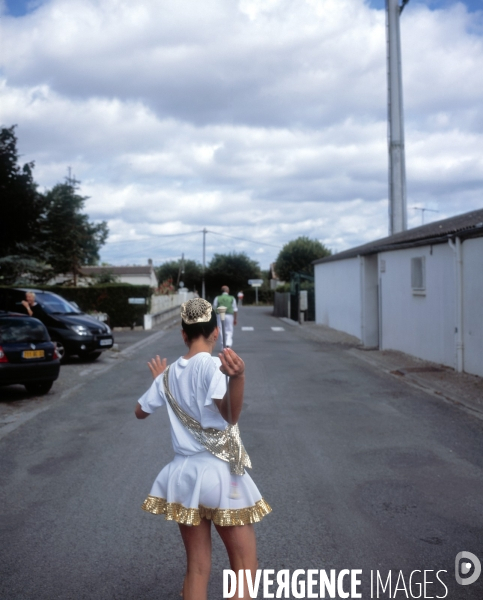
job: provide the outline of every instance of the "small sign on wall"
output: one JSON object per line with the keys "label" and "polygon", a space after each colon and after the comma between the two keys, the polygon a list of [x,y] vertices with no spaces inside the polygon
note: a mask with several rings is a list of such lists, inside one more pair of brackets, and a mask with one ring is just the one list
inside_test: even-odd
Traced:
{"label": "small sign on wall", "polygon": [[128,301],[129,304],[138,304],[143,305],[141,304],[146,304],[146,299],[144,298],[129,298]]}

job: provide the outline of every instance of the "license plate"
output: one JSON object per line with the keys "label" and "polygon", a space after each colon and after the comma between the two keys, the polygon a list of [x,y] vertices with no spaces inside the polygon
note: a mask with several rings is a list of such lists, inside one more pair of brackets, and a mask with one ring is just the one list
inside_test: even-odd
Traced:
{"label": "license plate", "polygon": [[112,340],[110,339],[103,339],[99,341],[100,346],[107,346],[112,344]]}
{"label": "license plate", "polygon": [[32,350],[28,351],[23,351],[23,358],[27,359],[38,358],[42,358],[46,355],[45,354],[44,350]]}

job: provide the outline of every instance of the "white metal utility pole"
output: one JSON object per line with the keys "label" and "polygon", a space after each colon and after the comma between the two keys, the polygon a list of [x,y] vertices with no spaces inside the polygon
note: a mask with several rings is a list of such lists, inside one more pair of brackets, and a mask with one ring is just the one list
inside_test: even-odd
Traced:
{"label": "white metal utility pole", "polygon": [[182,274],[184,274],[184,253],[183,251],[179,266],[177,279],[176,286],[176,287],[180,287],[179,286],[180,281],[184,281],[181,278]]}
{"label": "white metal utility pole", "polygon": [[400,27],[399,22],[401,12],[409,0],[402,0],[402,5],[399,4],[399,0],[386,0],[387,67],[388,83],[388,124],[389,166],[389,235],[407,230],[407,213],[404,136],[403,107],[401,60]]}
{"label": "white metal utility pole", "polygon": [[207,231],[205,227],[203,230],[203,263],[202,284],[202,292],[201,297],[206,300],[205,287],[205,270],[206,248],[206,235]]}

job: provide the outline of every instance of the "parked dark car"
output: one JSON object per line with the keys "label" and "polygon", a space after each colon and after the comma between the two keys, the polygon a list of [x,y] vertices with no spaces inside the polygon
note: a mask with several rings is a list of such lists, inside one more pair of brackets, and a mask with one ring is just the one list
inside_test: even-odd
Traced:
{"label": "parked dark car", "polygon": [[25,299],[26,292],[34,292],[38,307],[34,312],[34,316],[43,322],[47,328],[51,338],[57,345],[57,351],[61,360],[70,355],[76,355],[89,360],[94,360],[98,358],[103,350],[111,348],[114,342],[111,330],[108,325],[82,312],[77,305],[71,303],[55,293],[28,288],[0,288],[0,309],[24,313],[22,303]]}
{"label": "parked dark car", "polygon": [[23,384],[27,390],[32,393],[45,394],[50,390],[54,381],[59,377],[60,362],[55,343],[51,341],[46,327],[37,319],[19,314],[0,311],[0,385]]}

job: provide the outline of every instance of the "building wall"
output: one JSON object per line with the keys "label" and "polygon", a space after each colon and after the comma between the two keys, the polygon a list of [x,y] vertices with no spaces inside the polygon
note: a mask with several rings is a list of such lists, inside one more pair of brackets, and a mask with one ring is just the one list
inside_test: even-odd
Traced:
{"label": "building wall", "polygon": [[[114,273],[115,276],[120,283],[127,283],[135,285],[148,285],[154,288],[158,288],[158,282],[154,270],[152,270],[150,274],[120,274]],[[48,285],[54,285],[65,282],[64,281],[72,278],[72,274],[61,274],[50,280]],[[85,277],[79,276],[77,281],[79,287],[91,285],[94,280],[90,277]],[[110,267],[105,267],[108,272]]]}
{"label": "building wall", "polygon": [[347,333],[361,339],[361,264],[360,257],[347,259],[315,265],[315,286],[316,322]]}
{"label": "building wall", "polygon": [[[377,346],[378,342],[380,349],[397,350],[433,362],[457,368],[458,280],[457,276],[455,252],[447,242],[442,244],[383,252],[376,256],[365,256],[315,265],[316,322],[356,336],[367,346]],[[483,377],[483,237],[462,242],[463,320],[463,371]],[[411,259],[424,257],[425,277],[425,291],[412,289]]]}
{"label": "building wall", "polygon": [[154,315],[168,310],[174,307],[178,307],[183,303],[194,297],[194,292],[183,291],[183,292],[166,295],[155,295],[151,296],[151,308],[150,313]]}
{"label": "building wall", "polygon": [[464,240],[462,249],[463,261],[463,314],[464,368],[466,372],[478,375],[483,377],[483,238]]}
{"label": "building wall", "polygon": [[149,274],[141,274],[137,275],[135,274],[129,275],[127,274],[117,275],[119,282],[131,284],[136,285],[148,285],[152,287],[157,287],[157,281],[154,273]]}
{"label": "building wall", "polygon": [[[448,244],[435,245],[379,253],[379,286],[381,330],[380,337],[382,349],[399,350],[417,357],[452,367],[456,366],[455,334],[456,318],[456,278],[454,253]],[[426,279],[425,292],[414,292],[411,283],[411,258],[424,257]]]}
{"label": "building wall", "polygon": [[360,258],[361,262],[361,272],[362,278],[361,282],[362,304],[362,333],[361,337],[365,347],[379,347],[379,308],[378,285],[378,259],[377,255],[368,255]]}

